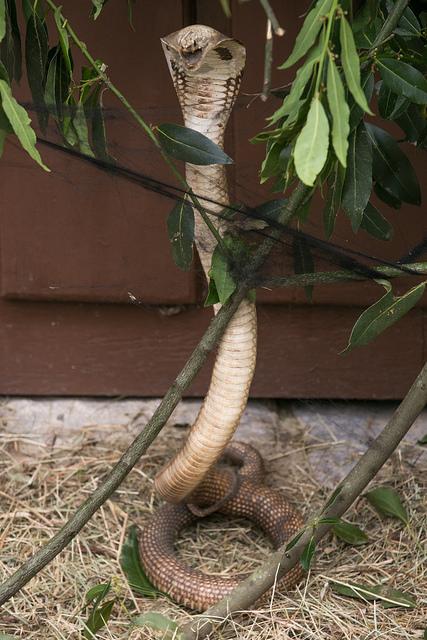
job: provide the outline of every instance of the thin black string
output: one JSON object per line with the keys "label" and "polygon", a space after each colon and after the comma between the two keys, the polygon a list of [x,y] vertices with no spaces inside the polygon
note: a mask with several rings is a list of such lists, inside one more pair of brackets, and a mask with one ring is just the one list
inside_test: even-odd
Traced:
{"label": "thin black string", "polygon": [[[193,193],[201,202],[208,213],[220,219],[228,220],[229,216],[225,213],[219,213],[204,206],[206,202],[222,208],[224,212],[232,212],[256,221],[261,221],[291,237],[303,240],[312,248],[324,254],[323,259],[333,264],[338,263],[345,268],[370,278],[377,278],[384,275],[357,260],[353,256],[399,269],[405,274],[414,275],[420,274],[404,264],[408,260],[402,259],[397,262],[390,261],[355,250],[345,248],[302,231],[280,223],[267,215],[263,215],[258,209],[244,205],[238,207],[224,203],[212,198]],[[188,199],[188,193],[185,189],[133,170],[118,163],[104,160],[87,155],[73,149],[43,138],[38,138],[39,143],[87,162],[115,176],[121,177],[137,184],[146,189],[175,201],[182,202]],[[427,243],[427,237],[422,242],[411,250],[407,255],[412,257],[414,250],[418,256]],[[267,231],[259,229],[251,229],[250,232],[267,238],[271,238]],[[289,243],[281,239],[274,238],[275,241],[289,247]],[[286,206],[282,204],[277,206],[277,210],[281,209]]]}

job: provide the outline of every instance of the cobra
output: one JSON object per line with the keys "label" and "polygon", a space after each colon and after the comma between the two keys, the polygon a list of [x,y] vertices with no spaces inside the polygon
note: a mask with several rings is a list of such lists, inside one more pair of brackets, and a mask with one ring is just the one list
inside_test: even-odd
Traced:
{"label": "cobra", "polygon": [[[232,516],[245,516],[259,525],[277,547],[297,532],[303,524],[301,516],[280,494],[262,485],[263,468],[261,455],[250,446],[234,442],[227,447],[246,405],[256,360],[256,320],[255,305],[247,299],[239,306],[220,343],[208,393],[184,446],[155,479],[155,490],[170,503],[160,508],[143,530],[140,539],[141,560],[148,577],[155,586],[181,604],[202,611],[233,590],[242,576],[227,577],[209,576],[186,566],[175,556],[174,541],[181,529],[214,510]],[[184,29],[164,38],[162,43],[184,116],[185,125],[202,133],[222,147],[225,128],[238,91],[245,60],[244,46],[206,26],[196,25]],[[219,202],[216,212],[220,212],[228,202],[227,182],[224,167],[219,165],[197,166],[186,163],[186,177],[190,187],[203,204],[204,195]],[[196,245],[204,271],[208,275],[215,242],[196,211]],[[212,467],[226,448],[227,457],[242,466],[238,473]],[[283,585],[290,589],[301,577],[301,570],[297,567],[284,577]],[[222,221],[220,228],[222,234],[228,229]],[[208,209],[214,208],[210,200]]]}
{"label": "cobra", "polygon": [[[196,420],[183,447],[155,478],[155,490],[167,501],[177,503],[185,499],[197,487],[220,456],[235,431],[246,405],[255,368],[257,327],[255,304],[246,299],[239,306],[227,328],[219,345],[209,389]],[[163,48],[183,113],[185,125],[205,135],[218,145],[223,146],[225,129],[238,92],[245,61],[245,49],[243,45],[207,26],[195,25],[183,29],[162,39]],[[189,186],[204,206],[219,214],[229,202],[226,173],[223,165],[198,166],[186,163],[186,178]],[[210,269],[212,255],[216,242],[196,210],[195,242],[206,278]],[[227,223],[221,222],[219,228],[221,235],[227,230]],[[204,202],[204,197],[217,201],[220,205]]]}

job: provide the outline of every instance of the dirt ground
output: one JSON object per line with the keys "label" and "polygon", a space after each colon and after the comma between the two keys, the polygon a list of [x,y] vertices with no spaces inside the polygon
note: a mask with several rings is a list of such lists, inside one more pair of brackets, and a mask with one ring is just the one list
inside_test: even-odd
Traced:
{"label": "dirt ground", "polygon": [[[409,514],[410,524],[405,528],[399,520],[380,517],[362,496],[345,517],[351,522],[357,523],[370,538],[364,546],[349,546],[329,534],[319,545],[311,571],[297,590],[283,594],[279,586],[251,611],[241,613],[216,634],[216,638],[325,640],[422,639],[427,626],[426,503],[426,468],[422,461],[422,446],[404,442],[371,486],[389,485],[398,491]],[[2,633],[25,639],[70,640],[80,638],[87,613],[84,608],[86,591],[94,585],[111,580],[117,600],[108,626],[96,635],[101,639],[132,640],[161,637],[148,628],[136,628],[131,621],[139,614],[148,611],[161,612],[179,623],[189,620],[191,613],[161,597],[156,600],[135,596],[130,590],[119,564],[120,551],[131,523],[141,528],[159,504],[152,491],[152,478],[186,434],[180,420],[176,426],[170,426],[155,442],[121,487],[69,546],[19,594],[4,606],[0,615],[0,639]],[[0,576],[7,577],[59,529],[82,500],[90,494],[117,460],[129,435],[127,430],[112,438],[112,425],[104,424],[95,431],[85,428],[69,443],[54,447],[39,442],[37,452],[29,454],[27,436],[6,431],[0,432]],[[256,431],[239,434],[240,438],[258,446],[265,458],[268,471],[266,482],[279,490],[308,517],[319,508],[329,491],[312,465],[321,463],[310,454],[322,452],[323,471],[331,462],[337,439],[322,443],[287,406],[277,411],[278,418],[262,438]],[[270,548],[262,534],[245,521],[232,521],[215,516],[184,533],[178,544],[178,553],[192,566],[213,574],[226,574],[254,570],[266,557]],[[414,596],[418,604],[414,609],[386,608],[379,603],[366,602],[337,595],[331,589],[332,580],[370,584],[384,583]]]}

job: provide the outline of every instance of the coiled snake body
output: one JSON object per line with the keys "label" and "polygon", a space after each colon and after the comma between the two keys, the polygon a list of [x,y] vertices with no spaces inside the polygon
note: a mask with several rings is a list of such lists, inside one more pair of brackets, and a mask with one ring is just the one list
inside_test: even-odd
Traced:
{"label": "coiled snake body", "polygon": [[[176,558],[173,547],[175,538],[181,529],[199,517],[184,504],[176,504],[186,500],[199,508],[204,506],[232,516],[246,516],[263,528],[276,547],[298,530],[302,523],[300,516],[279,494],[262,486],[262,459],[251,446],[233,443],[227,450],[228,456],[244,465],[237,476],[238,487],[233,485],[233,476],[226,470],[212,469],[232,437],[246,404],[255,367],[256,351],[256,320],[255,303],[244,299],[235,313],[220,342],[209,389],[198,416],[183,447],[155,478],[155,491],[170,503],[160,509],[143,531],[140,542],[141,559],[148,577],[158,589],[167,593],[178,602],[197,610],[203,610],[227,594],[237,585],[239,578],[211,577],[187,567]],[[202,25],[194,25],[172,34],[161,41],[183,113],[186,126],[203,134],[222,147],[226,124],[238,92],[245,61],[245,49],[240,43]],[[220,213],[229,202],[225,170],[222,165],[198,166],[186,163],[186,181],[206,210]],[[216,243],[196,210],[195,242],[204,271],[207,277]],[[284,576],[284,585],[290,588],[300,576],[299,568]],[[227,224],[222,220],[218,228],[221,234],[227,231]],[[204,201],[204,196],[221,204]]]}
{"label": "coiled snake body", "polygon": [[[259,526],[268,535],[275,549],[293,536],[302,526],[303,522],[300,515],[281,494],[263,485],[263,462],[259,453],[249,445],[234,441],[226,448],[226,456],[234,462],[242,464],[238,474],[239,486],[234,495],[223,502],[223,498],[229,493],[231,482],[230,470],[224,469],[213,469],[191,497],[201,507],[208,507],[213,504],[219,505],[217,512],[235,517],[246,517]],[[187,566],[177,557],[174,547],[175,539],[182,529],[197,520],[198,515],[193,513],[187,505],[166,504],[157,511],[154,517],[143,530],[140,540],[140,551],[141,559],[148,577],[155,587],[166,593],[177,602],[194,610],[203,611],[223,597],[229,594],[244,576],[223,577],[219,576],[210,576]],[[301,568],[297,565],[292,571],[286,574],[280,586],[291,588],[301,578]]]}

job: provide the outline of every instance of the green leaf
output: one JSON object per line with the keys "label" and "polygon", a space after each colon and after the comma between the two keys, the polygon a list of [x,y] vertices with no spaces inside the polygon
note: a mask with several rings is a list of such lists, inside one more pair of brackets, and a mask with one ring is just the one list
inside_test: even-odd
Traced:
{"label": "green leaf", "polygon": [[86,119],[85,112],[83,105],[79,103],[76,108],[72,122],[73,122],[74,131],[76,132],[81,153],[85,154],[86,156],[93,157],[94,155],[90,146],[89,140],[89,136],[88,127]]}
{"label": "green leaf", "polygon": [[368,0],[361,5],[360,5],[355,16],[353,20],[352,27],[354,32],[357,33],[363,31],[365,31],[369,24],[376,18],[380,3],[379,0]]}
{"label": "green leaf", "polygon": [[61,7],[57,7],[54,13],[54,17],[59,36],[59,40],[66,68],[70,76],[72,75],[72,63],[70,55],[69,46],[69,42],[68,33],[64,25],[64,20],[61,14]]}
{"label": "green leaf", "polygon": [[286,123],[288,126],[296,121],[301,104],[301,97],[306,86],[312,75],[313,68],[317,60],[314,59],[310,62],[306,62],[298,71],[295,79],[292,85],[290,93],[286,96],[281,107],[272,114],[268,119],[271,126],[283,118],[288,116]]}
{"label": "green leaf", "polygon": [[230,0],[220,0],[221,8],[222,6],[223,11],[227,18],[231,18]]}
{"label": "green leaf", "polygon": [[[361,85],[368,104],[372,98],[374,86],[375,84],[374,75],[370,69],[362,71],[361,81]],[[364,111],[351,96],[349,96],[350,112],[350,129],[351,131],[357,127],[362,119],[364,115]]]}
{"label": "green leaf", "polygon": [[417,444],[421,446],[427,445],[427,434],[425,434],[421,439],[417,441]]}
{"label": "green leaf", "polygon": [[279,198],[281,199],[272,200],[258,205],[254,211],[256,218],[267,222],[272,221],[278,221],[281,215],[284,211],[286,207],[288,202],[288,198]]}
{"label": "green leaf", "polygon": [[356,545],[354,546],[365,544],[368,540],[368,536],[357,526],[347,522],[341,521],[333,525],[333,532],[337,537],[345,542],[350,545]]}
{"label": "green leaf", "polygon": [[373,115],[370,109],[361,85],[360,70],[360,62],[354,41],[351,28],[344,15],[341,17],[340,32],[341,54],[341,58],[344,72],[348,87],[358,105],[366,112]]}
{"label": "green leaf", "polygon": [[166,639],[172,636],[178,627],[177,623],[162,614],[152,611],[139,615],[132,620],[133,624],[138,627],[142,627],[146,626],[156,631],[161,631],[165,635],[161,636]]}
{"label": "green leaf", "polygon": [[374,190],[377,196],[384,202],[389,206],[396,209],[400,208],[402,204],[402,201],[394,195],[387,189],[383,188],[379,183],[375,183]]}
{"label": "green leaf", "polygon": [[131,526],[128,535],[123,545],[120,557],[120,565],[127,579],[132,590],[140,595],[153,598],[158,596],[161,592],[156,589],[149,581],[142,566],[140,558],[136,526]]}
{"label": "green leaf", "polygon": [[97,607],[90,613],[88,618],[84,625],[85,625],[84,636],[87,640],[92,640],[96,633],[101,629],[106,626],[111,616],[112,610],[116,600],[110,600],[102,605]]}
{"label": "green leaf", "polygon": [[344,183],[342,197],[342,205],[346,212],[350,218],[353,230],[357,231],[361,224],[365,210],[371,194],[372,188],[372,150],[369,138],[363,122],[350,134],[347,172]]}
{"label": "green leaf", "polygon": [[401,95],[399,96],[393,92],[383,83],[381,83],[378,99],[378,106],[380,115],[384,118],[392,120],[399,117],[408,107],[410,103],[405,97]]}
{"label": "green leaf", "polygon": [[417,18],[411,9],[407,7],[404,12],[398,24],[398,28],[395,29],[395,33],[401,34],[403,30],[408,35],[417,37],[421,36],[421,31],[422,27]]}
{"label": "green leaf", "polygon": [[303,65],[297,71],[295,79],[292,84],[290,91],[284,100],[282,105],[272,116],[268,118],[270,125],[287,116],[286,127],[297,120],[298,116],[299,110],[303,103],[301,99],[304,90],[312,75],[315,64],[318,63],[322,50],[323,41],[321,39],[318,44],[310,51]]}
{"label": "green leaf", "polygon": [[86,599],[86,604],[90,604],[93,600],[98,599],[99,602],[108,594],[111,588],[111,583],[111,582],[98,584],[93,587],[87,591],[85,599]]}
{"label": "green leaf", "polygon": [[204,307],[206,307],[219,303],[219,296],[216,287],[215,282],[211,277],[209,280],[208,288],[208,292],[206,298],[204,302]]}
{"label": "green leaf", "polygon": [[92,0],[93,7],[92,14],[95,21],[99,16],[104,6],[109,1],[107,0]]}
{"label": "green leaf", "polygon": [[380,299],[362,313],[356,322],[353,328],[350,336],[348,345],[345,351],[349,351],[355,347],[367,344],[405,315],[411,308],[415,306],[422,296],[425,289],[425,284],[424,282],[411,289],[403,295],[398,297],[394,297],[389,284],[390,290]]}
{"label": "green leaf", "polygon": [[229,164],[233,162],[224,152],[221,148],[204,135],[192,129],[179,125],[166,123],[158,126],[159,141],[164,151],[175,158],[198,165]]}
{"label": "green leaf", "polygon": [[374,42],[381,29],[383,22],[380,18],[376,18],[364,29],[353,34],[355,42],[357,48],[364,49],[368,49],[372,48]]}
{"label": "green leaf", "polygon": [[391,239],[393,235],[393,227],[372,204],[369,202],[363,214],[362,222],[360,226],[371,235],[381,240],[385,240],[387,241]]}
{"label": "green leaf", "polygon": [[413,168],[409,160],[393,137],[386,131],[372,124],[367,124],[366,129],[372,145],[373,155],[373,173],[375,180],[381,184],[381,186],[393,194],[398,199],[411,204],[420,204],[421,200],[421,192],[417,177]]}
{"label": "green leaf", "polygon": [[314,554],[316,546],[316,542],[312,536],[309,542],[308,542],[303,551],[300,559],[300,563],[304,570],[308,572],[310,568]]}
{"label": "green leaf", "polygon": [[18,82],[20,81],[22,69],[21,38],[19,25],[17,19],[16,7],[15,0],[5,0],[5,33],[1,42],[0,53],[0,57],[7,70],[8,75],[11,80],[14,79]]}
{"label": "green leaf", "polygon": [[327,76],[327,96],[333,122],[332,129],[332,143],[337,157],[343,167],[347,167],[348,136],[350,131],[349,122],[350,111],[346,99],[344,88],[338,71],[332,56],[330,56],[329,60]]}
{"label": "green leaf", "polygon": [[48,69],[45,90],[45,102],[49,111],[56,118],[65,138],[67,137],[67,129],[70,125],[72,119],[70,106],[74,104],[70,97],[70,84],[71,78],[68,72],[62,51],[59,45],[49,51],[48,56]]}
{"label": "green leaf", "polygon": [[13,636],[9,634],[0,633],[0,640],[18,640],[18,638],[17,636]]}
{"label": "green leaf", "polygon": [[84,103],[84,107],[86,116],[86,120],[90,123],[92,140],[92,146],[95,156],[103,161],[114,162],[114,160],[108,152],[108,148],[103,108],[102,98],[104,89],[101,85],[97,85],[93,90]]}
{"label": "green leaf", "polygon": [[334,231],[336,217],[341,205],[341,199],[345,176],[345,170],[341,164],[336,160],[332,173],[328,180],[328,192],[323,214],[323,221],[325,236],[329,239]]}
{"label": "green leaf", "polygon": [[336,500],[342,492],[343,488],[340,484],[338,487],[336,487],[322,509],[322,513],[334,504]]}
{"label": "green leaf", "polygon": [[329,123],[324,109],[318,97],[314,97],[312,101],[305,125],[299,135],[295,144],[294,155],[295,168],[298,175],[302,182],[309,186],[313,186],[315,179],[321,171],[326,161],[328,152],[329,142]]}
{"label": "green leaf", "polygon": [[306,529],[303,529],[297,533],[287,544],[285,550],[287,552],[291,550],[298,542],[304,533]]}
{"label": "green leaf", "polygon": [[2,41],[6,34],[6,11],[5,0],[0,0],[0,42]]}
{"label": "green leaf", "polygon": [[346,583],[340,582],[335,580],[331,580],[331,586],[333,591],[338,594],[356,598],[363,601],[380,601],[384,608],[400,607],[413,608],[416,606],[416,601],[412,596],[398,590],[391,588],[384,584],[372,586],[370,585],[362,585],[350,582]]}
{"label": "green leaf", "polygon": [[15,99],[12,95],[10,87],[4,79],[0,79],[0,93],[2,100],[2,105],[5,113],[10,123],[22,146],[33,159],[46,171],[51,170],[44,164],[36,147],[36,134],[30,125],[31,121],[26,111]]}
{"label": "green leaf", "polygon": [[427,122],[424,114],[423,113],[424,108],[411,103],[407,110],[401,114],[396,119],[396,121],[399,126],[406,134],[406,140],[415,143],[420,146],[426,146],[421,143],[423,137],[425,137],[427,130]]}
{"label": "green leaf", "polygon": [[214,280],[220,303],[225,304],[236,288],[236,284],[234,279],[232,276],[228,259],[224,254],[219,246],[217,245],[213,253],[212,258],[211,268],[209,272],[210,277]]}
{"label": "green leaf", "polygon": [[326,524],[337,524],[340,522],[340,518],[334,517],[323,517],[319,519],[317,524],[319,525]]}
{"label": "green leaf", "polygon": [[323,23],[322,18],[325,15],[329,12],[332,5],[332,0],[318,0],[313,8],[308,14],[305,19],[302,27],[297,36],[293,50],[289,57],[278,69],[285,69],[290,67],[302,57],[306,54],[315,41]]}
{"label": "green leaf", "polygon": [[176,204],[169,216],[167,222],[168,234],[171,245],[172,254],[175,264],[182,270],[188,271],[191,267],[193,256],[194,228],[195,230],[194,212],[192,207],[185,199]]}
{"label": "green leaf", "polygon": [[[295,235],[293,241],[293,257],[295,274],[313,273],[315,269],[313,257],[308,244],[304,238],[304,236]],[[304,287],[309,302],[312,302],[313,285]]]}
{"label": "green leaf", "polygon": [[283,168],[282,170],[281,154],[283,147],[282,142],[270,142],[267,147],[267,153],[265,158],[262,163],[261,167],[260,178],[261,185],[273,176],[278,174],[281,170],[285,171],[285,167],[283,163]]}
{"label": "green leaf", "polygon": [[419,104],[427,104],[427,81],[421,72],[407,63],[391,58],[382,58],[377,60],[377,65],[384,83],[390,90],[399,95],[404,96],[413,102]]}
{"label": "green leaf", "polygon": [[46,127],[48,119],[48,112],[45,105],[44,96],[48,50],[48,37],[46,24],[34,10],[29,17],[27,23],[25,46],[25,55],[28,80],[34,102],[37,106],[37,112],[40,126],[43,132]]}
{"label": "green leaf", "polygon": [[379,487],[364,494],[368,500],[380,515],[384,515],[394,517],[400,519],[406,526],[409,522],[408,515],[397,492],[393,489],[389,487]]}

